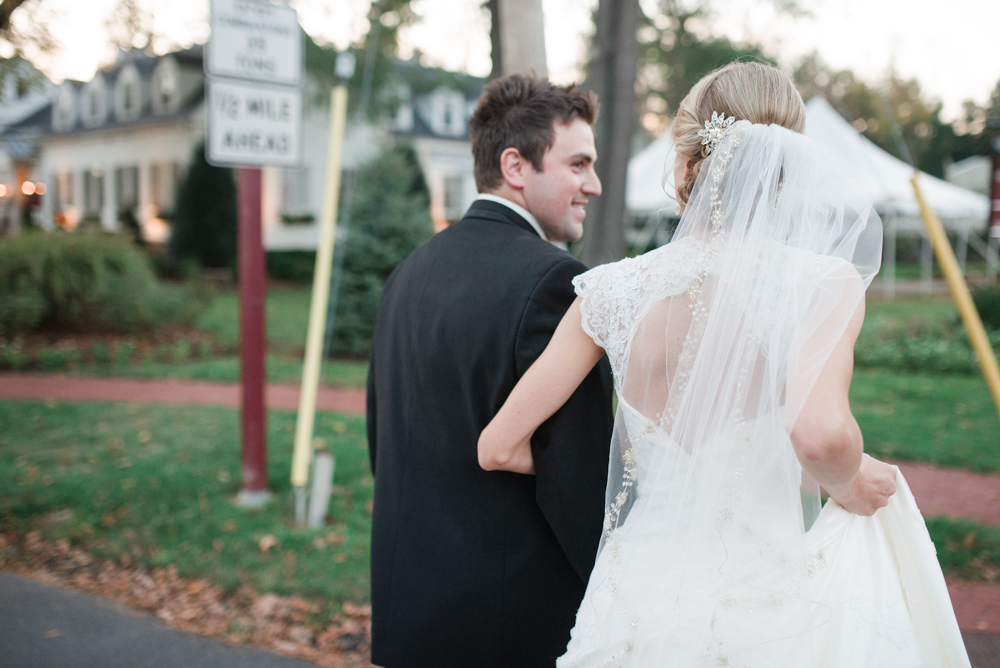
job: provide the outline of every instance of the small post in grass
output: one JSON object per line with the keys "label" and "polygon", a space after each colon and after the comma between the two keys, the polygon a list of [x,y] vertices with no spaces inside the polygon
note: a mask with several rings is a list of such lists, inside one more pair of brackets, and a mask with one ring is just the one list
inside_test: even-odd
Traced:
{"label": "small post in grass", "polygon": [[335,238],[340,186],[342,155],[347,105],[347,83],[354,71],[355,61],[353,54],[346,52],[339,54],[336,63],[337,84],[331,92],[329,136],[323,208],[320,223],[320,239],[317,251],[298,414],[296,425],[291,475],[295,498],[296,523],[303,527],[306,522],[306,488],[311,457],[317,392],[322,360],[323,333],[327,317],[328,299]]}
{"label": "small post in grass", "polygon": [[919,206],[939,263],[945,276],[969,338],[974,350],[998,411],[1000,414],[1000,368],[955,256],[942,225],[936,214],[925,199],[918,183],[919,172],[915,171],[911,180]]}

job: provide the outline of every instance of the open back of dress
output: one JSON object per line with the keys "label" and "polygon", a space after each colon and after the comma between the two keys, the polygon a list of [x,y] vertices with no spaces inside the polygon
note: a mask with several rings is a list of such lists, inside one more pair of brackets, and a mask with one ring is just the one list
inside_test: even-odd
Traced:
{"label": "open back of dress", "polygon": [[[606,512],[600,553],[562,666],[923,666],[889,549],[882,538],[840,541],[855,518],[878,530],[874,518],[858,518],[837,507],[820,513],[818,486],[804,476],[788,436],[819,374],[862,301],[881,258],[881,224],[859,185],[811,140],[785,129],[740,121],[705,162],[673,242],[648,254],[591,270],[574,281],[582,300],[584,330],[607,352],[615,375],[618,409],[610,459]],[[872,581],[856,578],[858,587],[841,587],[838,574],[846,563],[830,563],[842,556],[870,563]],[[855,623],[872,627],[865,633],[843,630]],[[831,649],[844,641],[854,643],[846,653]],[[858,595],[847,604],[831,597]]]}

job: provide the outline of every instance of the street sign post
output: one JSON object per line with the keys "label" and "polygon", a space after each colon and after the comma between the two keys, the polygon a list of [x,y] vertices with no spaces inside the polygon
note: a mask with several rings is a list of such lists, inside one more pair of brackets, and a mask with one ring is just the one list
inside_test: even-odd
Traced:
{"label": "street sign post", "polygon": [[214,164],[245,165],[249,164],[287,166],[300,164],[302,151],[301,130],[301,91],[297,88],[268,86],[247,82],[220,79],[212,81],[209,88],[208,107],[209,140],[206,144],[208,160]]}
{"label": "street sign post", "polygon": [[238,167],[238,261],[240,304],[242,482],[237,503],[247,506],[259,506],[268,500],[266,441],[266,416],[264,400],[264,325],[265,267],[261,225],[262,165],[289,166],[300,163],[302,150],[301,119],[302,38],[295,9],[264,0],[211,0],[211,37],[206,50],[205,69],[208,80],[206,158],[211,164]]}
{"label": "street sign post", "polygon": [[273,4],[264,0],[212,0],[211,13],[211,38],[207,49],[206,68],[209,75],[296,86],[301,85],[302,38],[296,12],[293,8]]}

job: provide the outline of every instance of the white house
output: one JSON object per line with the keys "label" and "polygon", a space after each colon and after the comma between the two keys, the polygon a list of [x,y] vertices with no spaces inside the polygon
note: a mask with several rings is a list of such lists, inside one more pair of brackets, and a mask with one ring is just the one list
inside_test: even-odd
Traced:
{"label": "white house", "polygon": [[[30,202],[35,223],[49,229],[57,225],[71,230],[83,223],[99,223],[104,229],[116,230],[127,211],[136,217],[149,241],[160,242],[167,240],[175,193],[194,149],[205,136],[205,84],[201,46],[160,56],[151,56],[139,51],[122,51],[114,65],[98,72],[90,82],[66,81],[55,87],[46,103],[2,131],[3,152],[0,156],[0,182],[5,158],[16,166],[10,170],[10,189],[36,189]],[[415,149],[431,194],[431,213],[437,230],[458,219],[476,195],[467,125],[483,81],[463,76],[464,92],[443,84],[427,89],[428,70],[412,63],[399,63],[393,97],[400,101],[392,117],[373,124],[351,126],[345,143],[343,170],[350,171],[372,157],[388,142],[409,142]],[[304,161],[298,168],[264,168],[262,204],[265,248],[272,249],[314,249],[318,241],[318,220],[322,205],[329,117],[328,102],[306,103],[303,117]],[[328,100],[328,95],[307,95],[307,100]],[[307,78],[306,89],[316,91],[316,82]],[[416,93],[408,78],[418,82]]]}

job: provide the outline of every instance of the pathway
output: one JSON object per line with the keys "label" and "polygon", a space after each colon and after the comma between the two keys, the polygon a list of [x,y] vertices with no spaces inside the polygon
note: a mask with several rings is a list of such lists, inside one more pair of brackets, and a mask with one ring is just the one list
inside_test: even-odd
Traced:
{"label": "pathway", "polygon": [[[0,400],[48,399],[66,401],[104,401],[142,403],[197,404],[240,407],[240,385],[170,379],[160,380],[86,377],[45,374],[15,373],[2,372],[0,376]],[[317,410],[353,413],[365,413],[365,392],[361,390],[324,387],[319,387],[317,399]],[[266,387],[266,405],[271,408],[297,411],[300,391],[299,386],[271,384]]]}

